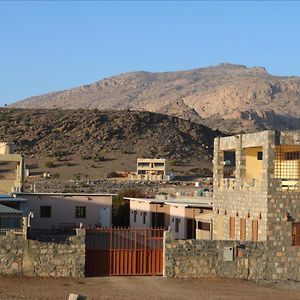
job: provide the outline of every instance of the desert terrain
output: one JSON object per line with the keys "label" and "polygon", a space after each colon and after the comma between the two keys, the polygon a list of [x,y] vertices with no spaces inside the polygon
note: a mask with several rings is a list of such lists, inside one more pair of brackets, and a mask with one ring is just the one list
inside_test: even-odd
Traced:
{"label": "desert terrain", "polygon": [[254,282],[232,279],[217,278],[205,279],[174,279],[159,277],[146,277],[107,277],[95,278],[75,279],[59,278],[61,279],[47,278],[3,277],[0,277],[0,299],[7,300],[13,299],[17,300],[21,299],[36,300],[56,299],[60,300],[67,299],[70,293],[79,294],[85,296],[87,300],[95,300],[99,299],[112,300],[122,300],[126,299],[135,300],[141,299],[148,300],[179,300],[183,299],[196,300],[235,300],[239,299],[254,300],[263,300],[267,299],[280,300],[284,299],[289,300],[299,300],[300,284],[291,282],[287,283]]}

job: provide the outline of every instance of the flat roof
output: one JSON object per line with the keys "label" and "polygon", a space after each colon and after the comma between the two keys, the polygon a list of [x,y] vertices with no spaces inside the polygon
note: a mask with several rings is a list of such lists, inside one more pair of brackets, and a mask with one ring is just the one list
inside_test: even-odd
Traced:
{"label": "flat roof", "polygon": [[211,203],[195,203],[183,202],[179,202],[176,201],[172,202],[165,202],[165,204],[176,206],[180,206],[190,208],[188,207],[193,208],[193,207],[196,208],[212,208],[213,204]]}
{"label": "flat roof", "polygon": [[32,195],[43,196],[43,195],[47,196],[116,196],[119,194],[103,193],[12,193],[15,195],[24,195],[24,196],[28,195]]}
{"label": "flat roof", "polygon": [[10,196],[11,195],[0,194],[0,202],[28,202],[26,201],[28,200],[23,198]]}
{"label": "flat roof", "polygon": [[140,202],[147,202],[151,204],[160,204],[165,203],[165,199],[148,198],[136,198],[128,197],[124,197],[124,199],[128,200],[132,200]]}
{"label": "flat roof", "polygon": [[164,204],[181,206],[190,207],[195,207],[199,208],[203,207],[207,207],[212,208],[213,204],[210,200],[213,198],[208,197],[208,200],[204,202],[199,202],[199,199],[194,199],[191,202],[191,198],[184,202],[182,198],[178,199],[174,198],[165,199],[145,198],[138,198],[124,197],[124,199],[129,200],[131,200],[141,202],[147,202],[150,204]]}
{"label": "flat roof", "polygon": [[0,203],[0,214],[6,214],[10,215],[14,214],[13,215],[17,214],[19,215],[23,215],[23,212],[22,211],[11,208],[4,205],[1,205]]}

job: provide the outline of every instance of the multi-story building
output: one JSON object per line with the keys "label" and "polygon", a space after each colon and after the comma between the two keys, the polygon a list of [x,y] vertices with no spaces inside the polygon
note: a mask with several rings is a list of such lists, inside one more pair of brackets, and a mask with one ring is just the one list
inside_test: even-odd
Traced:
{"label": "multi-story building", "polygon": [[129,174],[129,178],[132,180],[141,180],[158,181],[165,180],[166,178],[166,159],[162,159],[156,158],[152,159],[148,158],[137,158],[137,169],[136,173],[132,174]]}
{"label": "multi-story building", "polygon": [[9,193],[22,190],[23,185],[25,177],[25,162],[23,156],[19,154],[14,153],[14,145],[4,142],[0,142],[0,163],[4,163],[3,168],[0,167],[0,193]]}
{"label": "multi-story building", "polygon": [[[300,195],[299,177],[300,171],[300,131],[280,132],[264,131],[259,133],[243,134],[215,139],[214,151],[214,239],[253,240],[263,241],[277,239],[289,240],[291,245],[295,243],[300,243]],[[228,174],[224,158],[229,153],[236,159],[231,165],[233,172],[232,178],[225,178],[224,174]]]}

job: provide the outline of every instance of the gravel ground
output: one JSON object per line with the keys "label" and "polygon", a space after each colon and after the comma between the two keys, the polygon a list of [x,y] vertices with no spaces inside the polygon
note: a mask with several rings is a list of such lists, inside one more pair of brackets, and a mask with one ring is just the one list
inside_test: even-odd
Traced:
{"label": "gravel ground", "polygon": [[181,299],[196,300],[207,299],[212,300],[259,299],[268,299],[277,300],[300,299],[300,283],[285,283],[253,282],[241,280],[217,278],[207,279],[172,279],[160,277],[109,277],[77,279],[62,279],[14,277],[0,277],[0,299],[67,299],[70,293],[85,295],[87,300],[96,299],[107,299],[120,300],[127,299],[134,300],[138,299],[149,300],[162,299],[166,300]]}

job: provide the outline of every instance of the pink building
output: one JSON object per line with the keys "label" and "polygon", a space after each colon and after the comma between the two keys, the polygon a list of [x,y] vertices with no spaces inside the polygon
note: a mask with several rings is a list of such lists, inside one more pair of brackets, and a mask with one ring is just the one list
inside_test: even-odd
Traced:
{"label": "pink building", "polygon": [[31,228],[36,229],[58,229],[79,227],[80,225],[93,227],[96,226],[110,227],[112,220],[112,198],[113,194],[91,194],[69,193],[20,193],[15,195],[27,200],[27,210],[31,212],[32,217],[30,223]]}

